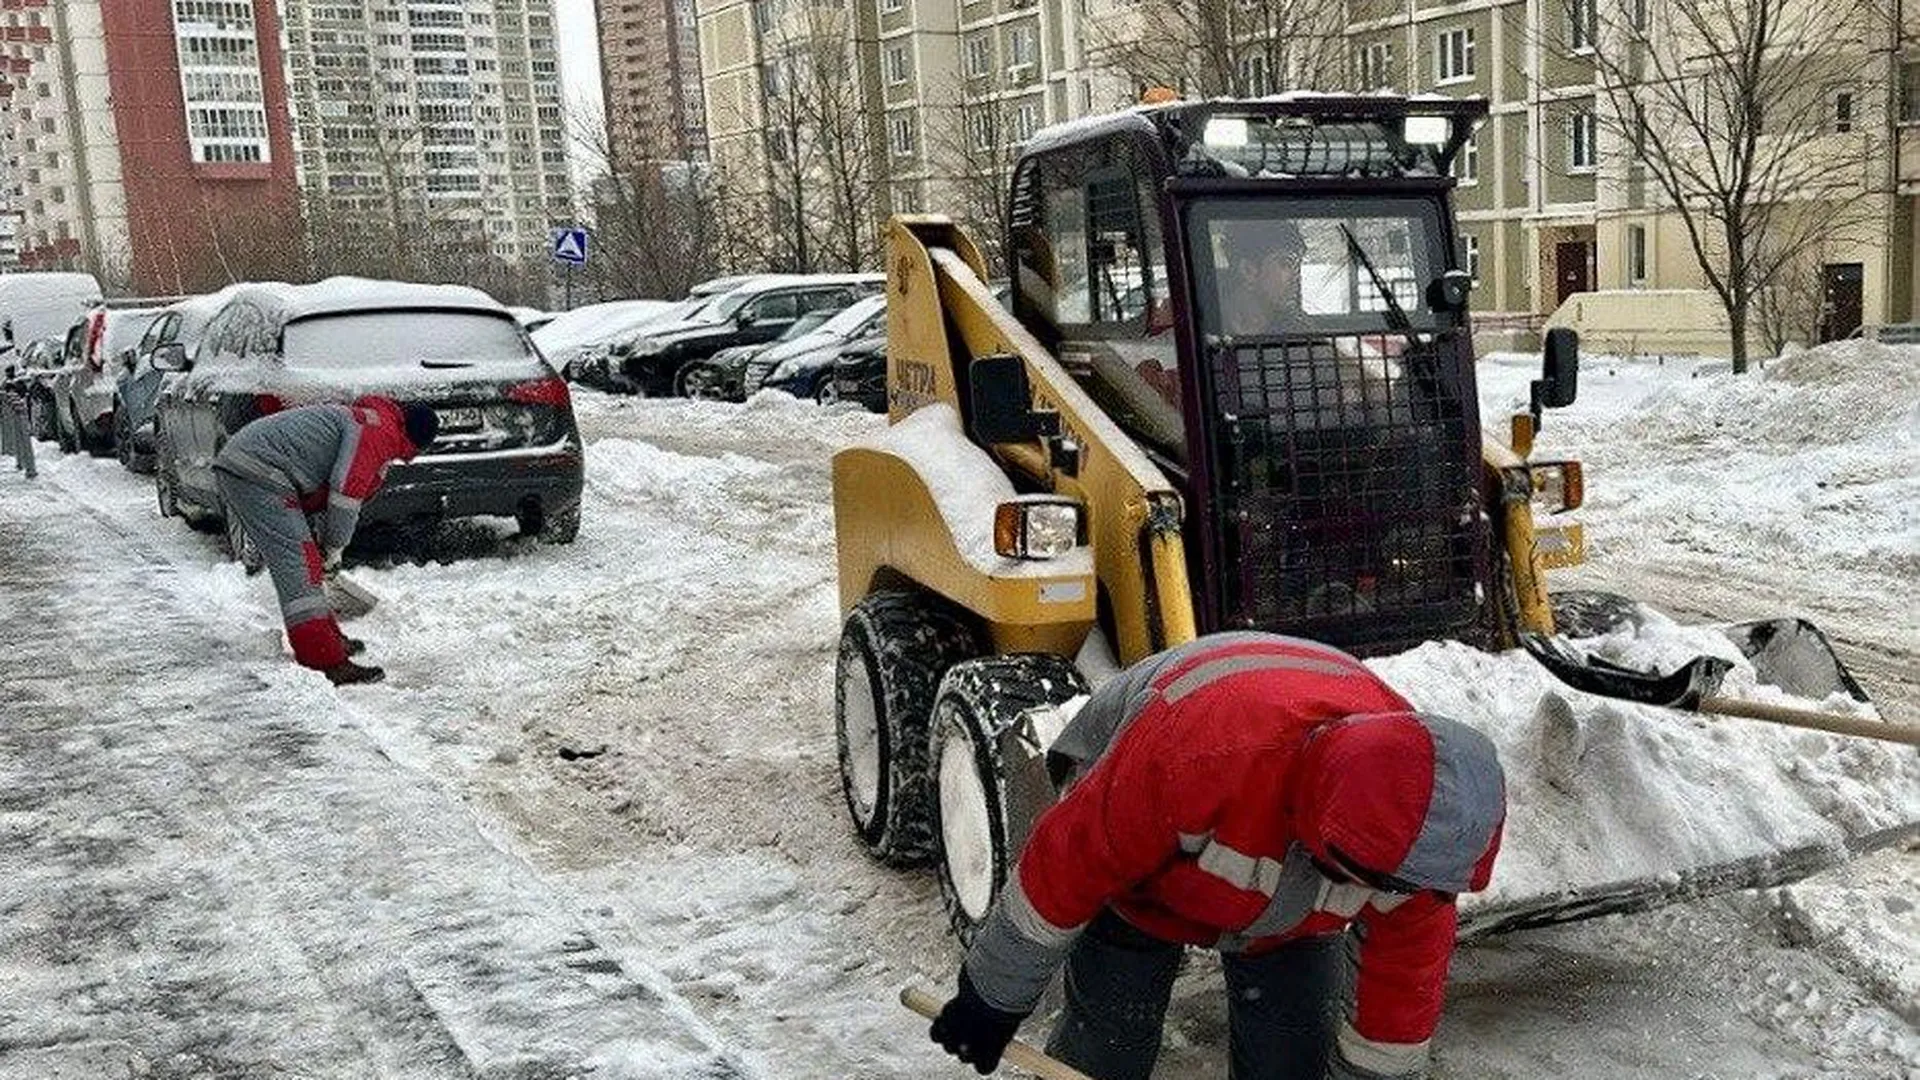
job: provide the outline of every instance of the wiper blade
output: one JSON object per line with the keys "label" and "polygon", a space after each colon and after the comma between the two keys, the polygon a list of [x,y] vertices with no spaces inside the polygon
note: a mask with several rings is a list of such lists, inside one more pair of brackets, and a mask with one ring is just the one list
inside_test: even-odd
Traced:
{"label": "wiper blade", "polygon": [[1387,306],[1389,322],[1393,329],[1407,340],[1409,344],[1417,347],[1426,344],[1414,328],[1411,320],[1390,287],[1348,225],[1343,222],[1340,226],[1350,254],[1367,272],[1374,286]]}
{"label": "wiper blade", "polygon": [[423,368],[434,369],[456,369],[469,368],[475,366],[472,361],[439,359],[422,359],[418,362]]}

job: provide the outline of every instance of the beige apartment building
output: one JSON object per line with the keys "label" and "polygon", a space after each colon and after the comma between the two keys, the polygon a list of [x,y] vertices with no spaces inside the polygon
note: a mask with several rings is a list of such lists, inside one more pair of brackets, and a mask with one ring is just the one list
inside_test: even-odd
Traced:
{"label": "beige apartment building", "polygon": [[[1537,318],[1554,312],[1570,295],[1596,290],[1702,289],[1707,285],[1686,230],[1615,115],[1594,50],[1644,66],[1631,50],[1663,49],[1680,56],[1691,46],[1660,13],[1664,0],[1352,0],[1349,31],[1360,88],[1485,97],[1492,115],[1459,160],[1457,201],[1465,260],[1479,284],[1477,307],[1484,312]],[[1825,119],[1818,130],[1782,135],[1848,164],[1858,181],[1848,192],[1849,215],[1867,225],[1831,236],[1802,271],[1824,312],[1811,336],[1844,336],[1860,324],[1910,319],[1915,305],[1913,189],[1920,187],[1920,148],[1911,153],[1914,166],[1896,177],[1889,89],[1894,82],[1889,38],[1910,49],[1920,42],[1884,24],[1858,26],[1859,37],[1791,43],[1791,50],[1833,53],[1837,74],[1807,92],[1824,94]],[[1804,192],[1781,192],[1785,200],[1806,199]],[[1912,143],[1902,122],[1899,146]]]}
{"label": "beige apartment building", "polygon": [[617,173],[629,174],[644,162],[703,161],[708,154],[695,5],[694,0],[596,0],[609,163]]}

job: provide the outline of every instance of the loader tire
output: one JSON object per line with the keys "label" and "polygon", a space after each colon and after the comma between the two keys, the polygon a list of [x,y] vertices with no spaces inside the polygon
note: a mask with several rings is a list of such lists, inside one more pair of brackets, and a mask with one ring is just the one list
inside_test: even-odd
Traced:
{"label": "loader tire", "polygon": [[963,943],[970,943],[1004,886],[1018,854],[1013,848],[1007,772],[1001,749],[1001,735],[1030,709],[1059,705],[1088,691],[1087,681],[1070,660],[1049,654],[986,657],[955,664],[947,673],[935,702],[930,748],[938,814],[936,864],[943,900],[953,930]]}
{"label": "loader tire", "polygon": [[979,653],[976,633],[964,614],[934,595],[916,591],[875,592],[856,604],[844,624],[836,670],[836,727],[842,791],[856,832],[874,858],[895,866],[922,865],[934,851],[935,811],[927,758],[931,712],[941,679],[951,665]]}

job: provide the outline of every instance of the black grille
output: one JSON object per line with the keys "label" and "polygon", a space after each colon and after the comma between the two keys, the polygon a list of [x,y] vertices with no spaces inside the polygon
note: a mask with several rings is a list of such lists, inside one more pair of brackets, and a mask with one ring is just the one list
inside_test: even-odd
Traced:
{"label": "black grille", "polygon": [[1409,347],[1398,334],[1214,342],[1208,354],[1217,429],[1212,521],[1217,620],[1221,628],[1257,628],[1297,634],[1364,653],[1390,652],[1436,636],[1484,643],[1489,636],[1488,527],[1480,504],[1478,422],[1464,337],[1450,332]]}

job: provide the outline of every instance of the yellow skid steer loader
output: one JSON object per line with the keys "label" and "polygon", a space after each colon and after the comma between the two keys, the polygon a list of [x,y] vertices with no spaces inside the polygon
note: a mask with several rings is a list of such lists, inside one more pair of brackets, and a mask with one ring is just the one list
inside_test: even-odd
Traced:
{"label": "yellow skid steer loader", "polygon": [[[1056,797],[1046,751],[1074,701],[1107,672],[1205,632],[1252,628],[1310,637],[1373,658],[1444,640],[1495,650],[1525,647],[1557,677],[1581,691],[1691,709],[1716,695],[1729,662],[1705,656],[1664,677],[1607,666],[1556,634],[1556,612],[1589,635],[1631,614],[1631,604],[1599,594],[1549,597],[1545,573],[1583,560],[1580,526],[1539,522],[1581,505],[1580,464],[1531,458],[1542,409],[1570,404],[1577,389],[1577,341],[1564,330],[1549,334],[1532,406],[1502,439],[1481,431],[1467,306],[1471,281],[1457,261],[1449,166],[1486,111],[1479,101],[1298,95],[1255,102],[1168,103],[1044,130],[1028,144],[1011,178],[1011,311],[993,299],[977,247],[946,218],[896,217],[887,231],[890,426],[883,436],[835,456],[833,475],[843,626],[836,703],[842,784],[856,831],[875,857],[905,866],[936,858],[952,922],[963,935],[984,918],[1034,820]],[[1907,822],[1831,833],[1792,850],[1620,878],[1596,877],[1462,909],[1466,934],[1640,908],[1694,894],[1785,881],[1917,831]],[[1737,628],[1734,637],[1760,674],[1803,696],[1863,695],[1811,625],[1786,619]]]}

